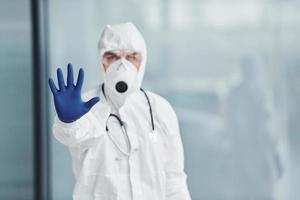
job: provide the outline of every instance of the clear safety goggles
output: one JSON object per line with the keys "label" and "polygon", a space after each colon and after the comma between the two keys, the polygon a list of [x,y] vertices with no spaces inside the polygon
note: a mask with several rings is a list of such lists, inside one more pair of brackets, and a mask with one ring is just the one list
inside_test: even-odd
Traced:
{"label": "clear safety goggles", "polygon": [[103,56],[102,63],[106,65],[108,65],[122,58],[123,58],[134,64],[140,63],[142,61],[142,57],[141,53],[136,51],[130,50],[125,50],[121,49],[123,50],[114,50],[105,52]]}

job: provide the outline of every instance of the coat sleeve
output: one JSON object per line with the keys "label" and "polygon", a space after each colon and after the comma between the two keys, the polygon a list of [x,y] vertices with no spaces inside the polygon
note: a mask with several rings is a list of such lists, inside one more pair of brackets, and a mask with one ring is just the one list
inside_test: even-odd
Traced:
{"label": "coat sleeve", "polygon": [[69,123],[62,122],[58,117],[57,115],[54,117],[53,132],[54,135],[57,140],[63,144],[71,148],[75,148],[84,149],[91,147],[101,136],[105,129],[101,127],[93,113],[90,111],[77,120],[73,122]]}
{"label": "coat sleeve", "polygon": [[183,146],[180,133],[179,125],[177,116],[175,112],[169,103],[165,99],[160,107],[161,112],[162,124],[162,128],[166,131],[167,138],[165,146],[166,154],[165,166],[166,178],[166,200],[192,200],[188,189],[187,182],[187,176],[184,170],[184,153]]}

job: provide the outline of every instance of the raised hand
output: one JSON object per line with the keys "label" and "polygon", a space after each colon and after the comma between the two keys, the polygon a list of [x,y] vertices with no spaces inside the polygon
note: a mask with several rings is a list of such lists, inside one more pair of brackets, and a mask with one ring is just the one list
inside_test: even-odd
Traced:
{"label": "raised hand", "polygon": [[73,70],[72,64],[68,63],[67,85],[65,85],[63,76],[61,68],[57,68],[57,76],[59,89],[57,89],[52,79],[53,78],[49,78],[49,86],[53,94],[55,107],[58,117],[62,121],[68,123],[72,122],[78,119],[88,112],[100,99],[99,97],[95,97],[86,102],[82,101],[81,95],[81,91],[84,78],[84,72],[81,67],[79,71],[76,85],[74,85]]}

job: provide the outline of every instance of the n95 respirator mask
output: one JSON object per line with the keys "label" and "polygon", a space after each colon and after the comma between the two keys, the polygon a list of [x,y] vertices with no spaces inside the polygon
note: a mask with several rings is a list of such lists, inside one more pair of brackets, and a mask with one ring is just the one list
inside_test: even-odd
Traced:
{"label": "n95 respirator mask", "polygon": [[107,69],[104,76],[104,82],[105,84],[110,90],[115,92],[119,94],[128,94],[132,92],[137,90],[137,76],[138,72],[136,67],[130,62],[125,59],[122,58],[110,64]]}

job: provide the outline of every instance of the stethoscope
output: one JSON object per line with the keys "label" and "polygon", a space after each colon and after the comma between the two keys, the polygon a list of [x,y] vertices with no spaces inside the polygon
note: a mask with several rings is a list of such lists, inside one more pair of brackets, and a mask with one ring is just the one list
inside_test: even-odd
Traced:
{"label": "stethoscope", "polygon": [[[118,115],[111,113],[110,114],[106,122],[106,126],[105,128],[108,135],[110,139],[119,151],[128,157],[132,154],[131,149],[132,148],[130,140],[128,136],[126,128],[124,127],[124,123]],[[113,137],[110,133],[107,124],[107,122],[110,117],[112,117],[116,118],[120,126],[123,133],[126,137],[127,141],[129,145],[129,153],[125,151],[121,148]],[[148,96],[144,89],[140,88],[140,89],[143,93],[144,94],[147,101],[149,107],[149,111],[151,120],[151,125],[152,131],[153,133],[155,129],[153,115],[152,107]],[[103,94],[106,99],[106,97],[104,89],[104,82],[101,87],[102,91]]]}

